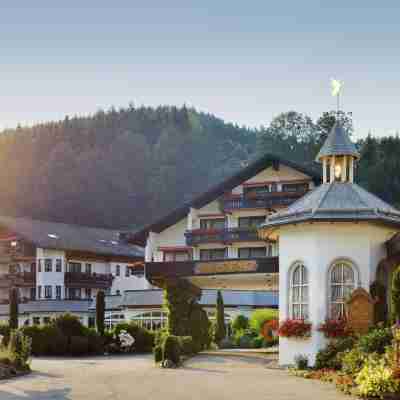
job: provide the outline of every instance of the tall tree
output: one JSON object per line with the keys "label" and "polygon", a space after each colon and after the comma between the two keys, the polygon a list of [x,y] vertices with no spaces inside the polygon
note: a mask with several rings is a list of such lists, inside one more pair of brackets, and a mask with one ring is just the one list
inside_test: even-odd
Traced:
{"label": "tall tree", "polygon": [[19,296],[18,289],[14,287],[10,289],[9,296],[9,326],[11,330],[18,329],[19,308],[18,304],[19,300]]}
{"label": "tall tree", "polygon": [[104,334],[105,327],[104,323],[105,319],[105,296],[104,292],[100,290],[97,294],[96,299],[96,322],[97,330],[102,337]]}
{"label": "tall tree", "polygon": [[223,339],[226,337],[225,315],[224,308],[224,304],[222,294],[219,290],[217,293],[216,315],[215,337],[215,342],[218,343]]}

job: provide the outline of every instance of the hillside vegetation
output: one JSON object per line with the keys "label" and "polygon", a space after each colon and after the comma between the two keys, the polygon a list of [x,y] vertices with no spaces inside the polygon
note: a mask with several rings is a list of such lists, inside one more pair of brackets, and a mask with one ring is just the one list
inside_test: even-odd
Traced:
{"label": "hillside vegetation", "polygon": [[[265,152],[277,153],[289,159],[311,165],[319,146],[334,122],[334,113],[326,113],[314,122],[307,116],[294,112],[284,113],[276,117],[268,126],[257,129],[248,129],[224,122],[214,116],[183,107],[129,107],[118,110],[100,111],[88,117],[66,118],[62,121],[5,131],[0,134],[0,213],[28,216],[64,222],[113,228],[137,227],[150,222],[191,198]],[[399,159],[400,141],[397,136],[378,139],[368,137],[366,141],[358,143],[364,155],[359,167],[359,180],[361,184],[392,203],[400,203]],[[346,127],[351,134],[351,117],[342,114]]]}

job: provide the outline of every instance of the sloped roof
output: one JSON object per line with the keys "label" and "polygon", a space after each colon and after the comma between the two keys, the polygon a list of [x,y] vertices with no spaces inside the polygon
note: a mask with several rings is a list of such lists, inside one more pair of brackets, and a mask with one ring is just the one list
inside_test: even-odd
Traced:
{"label": "sloped roof", "polygon": [[[225,307],[226,306],[236,306],[269,307],[274,307],[278,306],[279,297],[279,293],[274,291],[262,291],[228,290],[221,290]],[[138,308],[146,306],[161,306],[163,303],[163,291],[158,289],[153,290],[135,290],[125,291],[121,297],[119,307],[134,307]],[[216,306],[217,290],[209,290],[202,290],[202,295],[199,304],[206,306]],[[115,308],[116,303],[114,298],[108,303],[108,297],[116,297],[114,296],[106,296],[106,306],[109,307]]]}
{"label": "sloped roof", "polygon": [[316,221],[373,221],[391,225],[395,225],[400,226],[400,211],[399,211],[376,196],[354,183],[349,183],[336,182],[329,184],[323,184],[313,190],[289,206],[287,210],[270,215],[267,220],[260,228],[261,229],[313,220]]}
{"label": "sloped roof", "polygon": [[320,161],[322,157],[336,155],[351,155],[357,158],[357,159],[361,157],[355,146],[351,141],[348,135],[340,122],[336,122],[332,128],[328,136],[320,150],[316,158],[316,161]]}
{"label": "sloped roof", "polygon": [[188,214],[191,207],[196,208],[201,208],[222,195],[226,192],[234,188],[275,163],[285,165],[303,173],[311,177],[315,183],[321,182],[321,174],[315,169],[285,159],[279,156],[267,153],[262,157],[256,160],[232,176],[228,178],[221,183],[212,187],[204,193],[200,195],[158,220],[131,234],[127,233],[133,243],[137,243],[141,245],[145,245],[147,234],[151,231],[158,233],[181,220]]}
{"label": "sloped roof", "polygon": [[52,222],[36,220],[25,218],[19,218],[0,216],[0,225],[3,226],[17,234],[27,241],[39,247],[51,249],[56,249],[74,251],[81,251],[110,256],[120,256],[138,258],[142,259],[144,256],[143,248],[135,245],[123,242],[120,240],[118,231]]}

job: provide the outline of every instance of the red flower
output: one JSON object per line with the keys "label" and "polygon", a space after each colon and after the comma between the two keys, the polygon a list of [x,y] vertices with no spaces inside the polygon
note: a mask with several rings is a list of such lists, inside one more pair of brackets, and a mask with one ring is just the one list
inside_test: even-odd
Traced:
{"label": "red flower", "polygon": [[352,333],[348,326],[347,327],[347,323],[345,319],[338,319],[340,320],[333,319],[329,319],[319,326],[318,330],[319,332],[323,332],[326,338],[333,338],[346,337],[351,335]]}
{"label": "red flower", "polygon": [[311,334],[311,330],[312,324],[303,320],[288,319],[280,323],[279,329],[278,331],[278,335],[284,337],[296,337],[300,338],[309,337]]}

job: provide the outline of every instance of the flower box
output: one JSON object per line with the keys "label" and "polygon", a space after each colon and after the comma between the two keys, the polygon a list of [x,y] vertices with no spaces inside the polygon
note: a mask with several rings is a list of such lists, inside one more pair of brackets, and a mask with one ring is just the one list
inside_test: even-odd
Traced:
{"label": "flower box", "polygon": [[352,335],[352,330],[349,328],[345,319],[328,319],[318,327],[318,331],[323,333],[326,338],[332,339],[346,337]]}
{"label": "flower box", "polygon": [[311,332],[312,324],[303,320],[291,319],[287,319],[284,321],[280,322],[278,331],[278,335],[281,337],[291,338],[306,339],[311,337]]}

